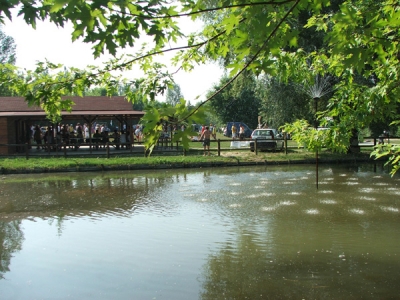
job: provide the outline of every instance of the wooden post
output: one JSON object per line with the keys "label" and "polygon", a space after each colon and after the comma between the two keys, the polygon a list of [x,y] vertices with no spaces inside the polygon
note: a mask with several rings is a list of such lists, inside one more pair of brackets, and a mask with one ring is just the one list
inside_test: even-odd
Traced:
{"label": "wooden post", "polygon": [[66,158],[67,157],[66,150],[66,142],[65,140],[63,145],[64,147],[64,157]]}
{"label": "wooden post", "polygon": [[217,142],[218,156],[220,156],[221,149],[220,146],[220,139],[218,139]]}
{"label": "wooden post", "polygon": [[26,160],[30,159],[29,158],[29,147],[28,143],[25,143],[25,148],[26,156]]}
{"label": "wooden post", "polygon": [[257,156],[258,154],[257,139],[256,140],[255,138],[254,143],[254,151]]}
{"label": "wooden post", "polygon": [[284,139],[285,153],[287,156],[287,135],[285,131],[284,135]]}

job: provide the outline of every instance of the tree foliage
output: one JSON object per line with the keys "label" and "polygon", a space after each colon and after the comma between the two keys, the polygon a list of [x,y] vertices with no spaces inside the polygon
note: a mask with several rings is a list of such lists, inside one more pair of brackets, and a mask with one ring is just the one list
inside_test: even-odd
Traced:
{"label": "tree foliage", "polygon": [[281,82],[275,78],[265,76],[259,80],[260,87],[258,90],[260,94],[261,102],[260,116],[262,117],[262,123],[267,123],[269,127],[278,128],[286,123],[291,123],[299,119],[304,119],[311,123],[314,117],[313,108],[311,105],[310,98],[305,94],[300,85],[293,82]]}
{"label": "tree foliage", "polygon": [[170,87],[167,89],[166,100],[167,103],[174,106],[180,102],[180,100],[184,98],[181,92],[181,89],[179,85],[177,84],[173,84],[172,87]]}
{"label": "tree foliage", "polygon": [[16,46],[14,40],[11,36],[7,36],[4,32],[0,30],[0,64],[15,64],[16,58]]}
{"label": "tree foliage", "polygon": [[[86,87],[105,85],[108,94],[112,94],[122,79],[111,72],[129,70],[136,65],[144,71],[145,77],[127,81],[126,97],[131,101],[142,99],[150,106],[156,95],[164,93],[174,77],[164,66],[154,60],[154,55],[175,51],[173,62],[180,70],[190,70],[197,64],[210,60],[223,60],[228,71],[229,80],[205,101],[211,101],[242,74],[250,72],[257,76],[267,74],[285,82],[290,78],[293,82],[312,81],[315,76],[329,74],[338,79],[335,92],[321,116],[331,116],[336,122],[332,128],[333,149],[341,150],[350,139],[353,128],[363,128],[373,121],[389,119],[398,121],[399,67],[399,47],[400,11],[396,0],[372,1],[368,0],[342,1],[277,0],[269,1],[190,1],[184,0],[173,2],[158,0],[145,2],[122,0],[117,2],[72,0],[34,1],[3,1],[0,10],[0,19],[11,18],[11,9],[18,9],[21,16],[34,27],[39,20],[48,19],[62,27],[69,21],[73,26],[72,39],[93,44],[93,53],[96,57],[107,51],[117,57],[101,67],[58,73],[53,63],[40,63],[35,71],[24,74],[25,81],[9,78],[9,82],[15,83],[15,88],[32,104],[41,105],[51,117],[58,117],[60,109],[69,109],[73,103],[60,101],[62,95],[74,93],[79,95]],[[148,147],[156,140],[157,128],[161,122],[181,123],[195,117],[196,111],[190,111],[182,101],[178,105],[157,111],[149,109],[146,119],[153,129],[148,130]],[[209,19],[201,32],[184,36],[180,30],[178,21],[180,17],[187,16],[194,20],[205,16]],[[320,43],[320,47],[307,48],[307,43],[302,43],[303,25]],[[118,57],[118,48],[134,47],[135,54]],[[369,87],[358,84],[354,79],[356,74],[374,83]],[[152,41],[142,45],[137,43],[144,34]],[[202,109],[204,102],[197,106]]]}
{"label": "tree foliage", "polygon": [[[228,86],[220,93],[219,93],[211,100],[210,105],[212,109],[222,122],[224,124],[231,121],[242,122],[253,128],[257,128],[257,123],[260,106],[260,100],[257,96],[257,86],[256,79],[251,74],[248,76],[241,76],[232,84]],[[217,86],[214,87],[214,91],[209,92],[211,94],[223,87],[229,79],[224,77]]]}
{"label": "tree foliage", "polygon": [[2,79],[6,79],[0,81],[0,96],[11,96],[12,92],[9,87],[9,77],[13,78],[14,69],[11,65],[15,64],[16,56],[16,47],[13,37],[7,36],[4,32],[0,30],[0,66],[8,64],[11,66],[7,67],[2,67],[0,72],[4,73],[0,75]]}

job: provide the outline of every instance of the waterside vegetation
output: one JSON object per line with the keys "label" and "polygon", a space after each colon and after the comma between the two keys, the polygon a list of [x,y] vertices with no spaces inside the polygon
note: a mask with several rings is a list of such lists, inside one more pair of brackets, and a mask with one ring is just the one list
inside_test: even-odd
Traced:
{"label": "waterside vegetation", "polygon": [[[15,158],[0,158],[0,174],[7,174],[66,172],[99,171],[154,169],[183,168],[216,167],[245,165],[294,164],[304,163],[315,164],[315,153],[301,149],[291,149],[288,154],[281,152],[262,152],[256,155],[248,151],[235,151],[223,152],[221,156],[214,155],[206,156],[195,154],[168,156],[160,156],[154,155],[150,157],[115,157],[111,158],[97,157],[76,157],[72,158],[56,157],[33,157],[27,160],[23,157]],[[323,150],[319,155],[319,163],[331,163],[369,161],[374,161],[370,156],[370,151],[364,151],[354,154],[345,154],[335,153],[328,150]]]}

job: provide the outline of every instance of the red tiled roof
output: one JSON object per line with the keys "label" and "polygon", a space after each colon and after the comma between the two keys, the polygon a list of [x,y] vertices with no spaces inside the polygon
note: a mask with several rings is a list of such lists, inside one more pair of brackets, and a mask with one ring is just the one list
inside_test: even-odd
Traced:
{"label": "red tiled roof", "polygon": [[[125,97],[121,96],[108,97],[104,96],[87,96],[85,97],[63,97],[63,99],[68,99],[72,100],[75,104],[72,108],[72,112],[75,113],[83,114],[83,110],[87,114],[96,114],[97,111],[100,114],[104,114],[104,112],[129,111],[132,113],[132,104],[125,100]],[[22,112],[45,112],[40,107],[34,106],[29,106],[23,97],[0,97],[0,114],[3,115],[7,112],[13,113]]]}
{"label": "red tiled roof", "polygon": [[[118,116],[129,115],[134,116],[141,117],[145,114],[144,113],[143,111],[136,111],[131,110],[127,111],[81,111],[63,112],[62,111],[61,116],[80,116],[87,115],[108,116]],[[27,112],[1,112],[0,110],[0,117],[32,116],[33,117],[45,117],[46,115],[47,114],[43,111]]]}

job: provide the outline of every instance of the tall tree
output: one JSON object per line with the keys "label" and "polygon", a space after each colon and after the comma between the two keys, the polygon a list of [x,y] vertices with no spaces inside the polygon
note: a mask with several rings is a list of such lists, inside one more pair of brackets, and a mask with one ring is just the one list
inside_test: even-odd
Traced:
{"label": "tall tree", "polygon": [[[247,76],[240,76],[233,84],[226,87],[222,92],[217,94],[210,103],[212,108],[215,113],[224,124],[230,121],[237,121],[245,123],[252,128],[256,128],[260,106],[260,100],[256,94],[256,79],[250,74]],[[211,94],[221,89],[230,79],[223,77],[220,82],[220,84],[214,87],[214,91],[208,92]]]}
{"label": "tall tree", "polygon": [[[9,64],[14,65],[16,60],[16,46],[13,38],[5,34],[0,27],[0,65],[4,65]],[[3,79],[0,85],[0,96],[9,96],[14,95],[8,83],[7,79],[10,73],[12,73],[12,69],[6,68],[1,68],[1,76]]]}
{"label": "tall tree", "polygon": [[267,123],[271,127],[278,128],[286,123],[291,123],[298,119],[306,119],[310,121],[314,118],[313,109],[310,105],[310,100],[301,89],[299,84],[292,82],[284,83],[286,82],[280,82],[276,77],[271,77],[263,76],[258,82],[259,87],[258,91],[261,101],[260,116],[262,117],[263,123]]}
{"label": "tall tree", "polygon": [[7,36],[1,29],[1,26],[0,28],[0,64],[15,64],[16,60],[16,46],[14,40],[11,36]]}
{"label": "tall tree", "polygon": [[171,105],[174,106],[180,102],[180,100],[184,98],[184,96],[182,95],[180,86],[177,84],[173,84],[171,88],[170,86],[167,90],[166,98],[166,102]]}

